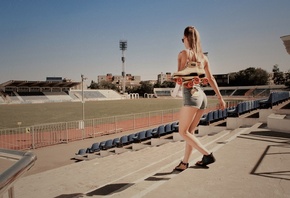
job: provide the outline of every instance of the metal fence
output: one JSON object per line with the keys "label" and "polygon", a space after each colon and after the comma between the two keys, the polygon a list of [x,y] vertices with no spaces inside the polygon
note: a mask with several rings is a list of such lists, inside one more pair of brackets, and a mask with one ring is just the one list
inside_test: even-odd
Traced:
{"label": "metal fence", "polygon": [[178,120],[178,115],[179,109],[170,109],[172,110],[167,110],[124,115],[102,118],[89,119],[82,121],[76,121],[55,123],[36,125],[28,127],[5,129],[0,129],[0,148],[19,150],[32,149],[52,145],[90,138],[108,134],[144,128],[173,121]]}
{"label": "metal fence", "polygon": [[[104,135],[144,128],[171,122],[178,120],[178,115],[180,108],[176,109],[165,110],[117,116],[112,117],[89,119],[77,121],[53,123],[37,125],[26,127],[6,129],[0,129],[0,148],[18,150],[33,149],[52,145],[71,142],[88,138],[92,138]],[[228,107],[237,105],[238,101],[233,102],[227,102]],[[207,108],[207,112],[218,108],[217,106],[213,105]]]}

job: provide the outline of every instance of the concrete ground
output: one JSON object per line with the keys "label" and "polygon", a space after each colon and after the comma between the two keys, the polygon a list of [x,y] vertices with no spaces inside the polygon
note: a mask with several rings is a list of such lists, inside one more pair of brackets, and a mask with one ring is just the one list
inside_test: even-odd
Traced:
{"label": "concrete ground", "polygon": [[201,142],[214,153],[217,161],[206,168],[199,168],[193,164],[202,157],[196,150],[192,154],[189,168],[181,173],[172,170],[182,159],[185,144],[182,140],[175,142],[168,138],[167,143],[158,146],[152,146],[144,143],[144,148],[133,152],[129,147],[124,153],[118,154],[111,152],[108,157],[90,156],[96,158],[91,160],[78,162],[71,160],[78,149],[89,147],[92,143],[111,138],[115,136],[120,137],[120,133],[95,139],[91,139],[34,150],[38,157],[36,164],[15,186],[15,197],[28,198],[63,198],[102,197],[146,197],[150,198],[171,197],[196,197],[200,198],[209,197],[225,198],[232,197],[262,197],[290,197],[290,133],[282,133],[269,130],[266,125],[258,122],[250,127],[243,127],[233,130],[224,130],[218,133],[200,137]]}

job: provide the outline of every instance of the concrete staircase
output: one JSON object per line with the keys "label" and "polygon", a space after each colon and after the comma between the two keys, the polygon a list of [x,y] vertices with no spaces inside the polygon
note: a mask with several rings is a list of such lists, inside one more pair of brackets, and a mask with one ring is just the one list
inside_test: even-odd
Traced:
{"label": "concrete staircase", "polygon": [[[290,110],[266,109],[245,114],[238,118],[227,118],[226,127],[214,126],[200,127],[200,141],[211,151],[216,155],[217,162],[211,165],[209,169],[201,169],[194,166],[195,162],[201,159],[202,155],[194,150],[191,156],[190,168],[180,173],[173,170],[183,157],[185,142],[181,141],[176,133],[162,138],[159,143],[156,139],[154,144],[148,143],[139,147],[129,146],[124,152],[117,154],[112,149],[107,157],[94,156],[92,160],[80,162],[24,177],[15,186],[15,196],[23,198],[48,198],[55,197],[59,198],[108,197],[151,197],[259,197],[290,197],[290,177],[286,174],[280,175],[290,168],[290,158],[286,154],[290,152],[290,148],[287,142],[288,135],[282,138],[267,136],[257,136],[258,133],[276,133],[266,128],[268,117],[274,113],[286,113]],[[270,149],[276,149],[271,153],[267,154]],[[260,112],[258,117],[252,116]],[[56,156],[62,153],[55,153]]]}
{"label": "concrete staircase", "polygon": [[[134,151],[130,149],[123,153],[81,162],[40,173],[22,178],[15,186],[16,197],[28,198],[36,197],[41,194],[42,198],[61,197],[92,197],[90,196],[99,197],[107,196],[114,197],[137,197],[144,196],[178,175],[178,173],[172,171],[175,166],[179,163],[183,155],[184,149],[184,142],[180,141],[176,142],[171,141],[158,146],[148,146],[138,151]],[[201,142],[210,150],[216,152],[228,142],[236,138],[240,134],[244,132],[247,128],[232,130],[224,130],[218,133],[206,135],[200,138]],[[194,151],[192,157],[191,165],[201,158],[201,154]]]}

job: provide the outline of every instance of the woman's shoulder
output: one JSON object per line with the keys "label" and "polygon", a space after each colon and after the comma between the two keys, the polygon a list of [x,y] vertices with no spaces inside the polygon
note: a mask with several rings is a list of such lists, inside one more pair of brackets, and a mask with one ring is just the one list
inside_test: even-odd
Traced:
{"label": "woman's shoulder", "polygon": [[208,62],[208,58],[207,55],[203,54],[203,60],[207,62]]}
{"label": "woman's shoulder", "polygon": [[179,58],[187,58],[188,54],[186,50],[184,50],[180,51],[180,53],[178,55]]}
{"label": "woman's shoulder", "polygon": [[185,48],[184,50],[180,51],[179,55],[180,54],[186,54],[187,56],[188,52]]}

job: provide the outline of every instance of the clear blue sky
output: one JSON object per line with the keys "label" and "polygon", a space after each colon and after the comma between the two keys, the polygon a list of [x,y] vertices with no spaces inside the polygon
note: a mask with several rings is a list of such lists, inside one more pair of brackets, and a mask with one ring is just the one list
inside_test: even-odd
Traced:
{"label": "clear blue sky", "polygon": [[45,80],[47,76],[59,76],[68,78],[80,82],[80,75],[84,74],[88,79],[87,84],[92,80],[96,81],[98,75],[104,75],[108,73],[115,75],[121,75],[122,67],[119,40],[125,38],[128,42],[128,48],[125,53],[126,59],[126,73],[141,76],[141,80],[156,79],[158,74],[162,72],[175,72],[177,67],[177,55],[183,48],[181,41],[184,28],[189,25],[195,26],[200,31],[203,50],[208,52],[212,70],[214,74],[218,74],[238,71],[251,67],[260,67],[270,72],[275,64],[278,64],[281,71],[288,71],[290,67],[290,57],[287,53],[280,37],[290,34],[290,0],[284,0],[145,0],[21,0],[0,0],[0,84],[9,80]]}

